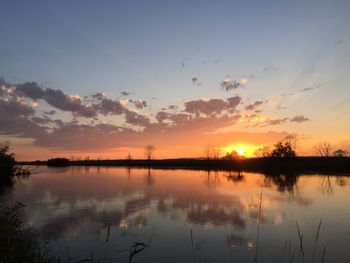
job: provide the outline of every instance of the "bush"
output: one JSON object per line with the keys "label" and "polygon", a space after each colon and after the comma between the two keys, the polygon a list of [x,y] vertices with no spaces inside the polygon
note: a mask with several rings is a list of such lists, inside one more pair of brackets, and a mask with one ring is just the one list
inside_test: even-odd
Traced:
{"label": "bush", "polygon": [[0,263],[9,263],[7,262],[16,263],[20,263],[24,262],[31,263],[38,263],[59,262],[54,258],[48,255],[46,249],[37,242],[29,237],[27,229],[25,229],[23,221],[19,215],[19,209],[25,205],[20,203],[10,208],[0,209]]}
{"label": "bush", "polygon": [[47,161],[47,166],[58,166],[56,167],[68,166],[69,164],[69,159],[65,158],[52,158]]}

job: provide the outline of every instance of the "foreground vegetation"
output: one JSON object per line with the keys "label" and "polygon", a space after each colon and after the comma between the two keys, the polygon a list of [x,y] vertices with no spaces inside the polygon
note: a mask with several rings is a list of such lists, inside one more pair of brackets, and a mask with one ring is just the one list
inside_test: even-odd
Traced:
{"label": "foreground vegetation", "polygon": [[29,236],[29,231],[25,228],[24,223],[20,215],[20,208],[25,205],[19,203],[18,204],[10,208],[1,209],[0,214],[0,263],[24,263],[22,262],[31,263],[45,263],[60,262],[53,257],[48,255],[46,248],[31,238]]}
{"label": "foreground vegetation", "polygon": [[0,146],[0,184],[9,184],[13,183],[14,178],[20,176],[26,176],[30,175],[30,171],[27,169],[25,169],[16,165],[15,154],[10,152],[10,148],[9,143],[1,143]]}

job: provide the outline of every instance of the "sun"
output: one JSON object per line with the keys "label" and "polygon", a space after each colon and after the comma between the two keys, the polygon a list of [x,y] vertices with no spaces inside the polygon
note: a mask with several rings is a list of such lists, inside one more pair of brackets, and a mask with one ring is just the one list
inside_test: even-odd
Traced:
{"label": "sun", "polygon": [[237,147],[236,150],[239,156],[244,156],[245,152],[244,148],[242,147]]}
{"label": "sun", "polygon": [[236,152],[240,157],[245,157],[249,158],[255,156],[254,153],[259,146],[260,145],[255,145],[248,143],[244,142],[241,142],[233,144],[227,146],[223,148],[226,153]]}

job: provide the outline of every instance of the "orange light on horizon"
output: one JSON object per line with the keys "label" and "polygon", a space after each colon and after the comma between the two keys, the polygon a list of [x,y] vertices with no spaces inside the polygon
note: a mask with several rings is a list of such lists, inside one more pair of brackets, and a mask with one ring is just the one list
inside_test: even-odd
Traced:
{"label": "orange light on horizon", "polygon": [[239,156],[244,157],[253,157],[255,156],[254,152],[261,146],[252,145],[244,143],[237,143],[239,144],[234,144],[223,148],[224,153],[230,153],[234,151],[236,151]]}

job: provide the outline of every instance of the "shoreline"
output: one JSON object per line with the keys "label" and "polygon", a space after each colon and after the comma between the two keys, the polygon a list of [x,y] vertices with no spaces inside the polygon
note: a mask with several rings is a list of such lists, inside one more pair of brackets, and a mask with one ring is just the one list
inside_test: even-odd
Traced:
{"label": "shoreline", "polygon": [[127,159],[107,160],[81,160],[69,161],[57,164],[50,164],[46,161],[22,162],[17,162],[18,165],[46,165],[50,167],[79,166],[103,166],[139,168],[173,169],[211,170],[236,171],[258,172],[269,173],[284,173],[288,174],[299,173],[346,173],[350,175],[350,157],[304,157],[282,158],[265,157],[261,158],[252,158],[233,160],[226,160],[220,159],[216,160],[210,159],[211,160],[190,158],[184,159],[158,159],[151,160],[139,159],[125,160]]}

